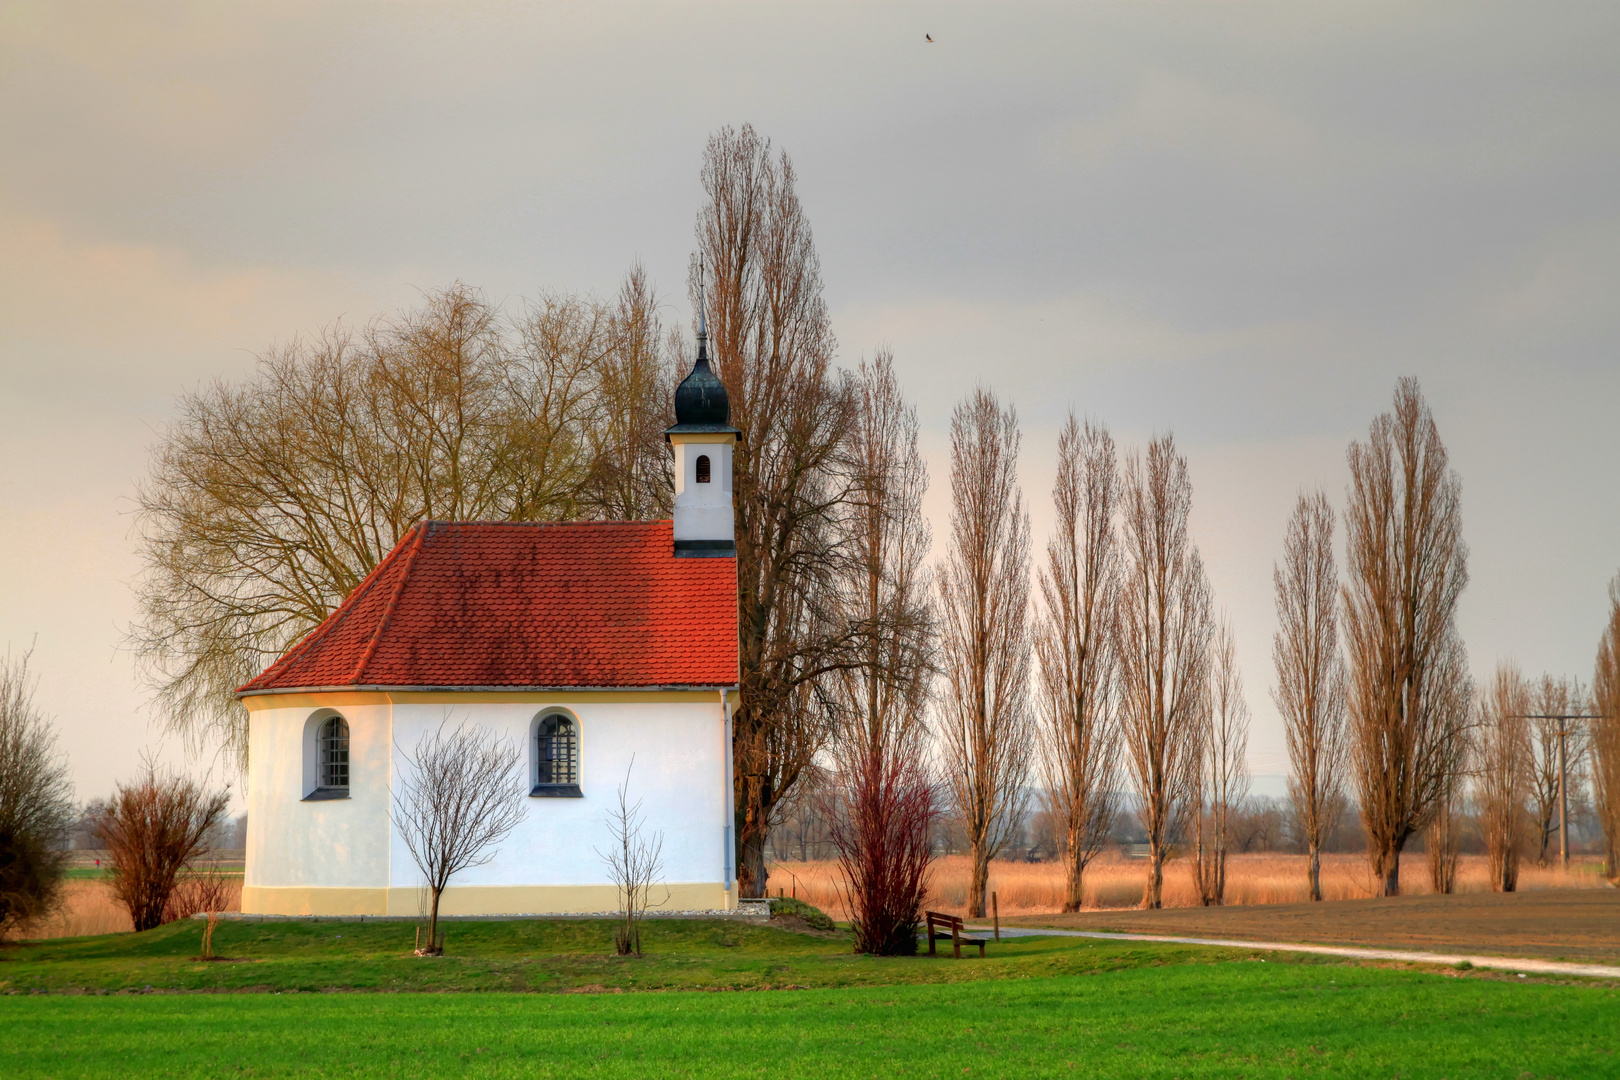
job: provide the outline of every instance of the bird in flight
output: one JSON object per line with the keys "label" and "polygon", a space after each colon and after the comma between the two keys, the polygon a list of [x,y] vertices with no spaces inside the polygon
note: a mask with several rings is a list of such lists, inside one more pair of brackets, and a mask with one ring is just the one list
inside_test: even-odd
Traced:
{"label": "bird in flight", "polygon": [[931,34],[925,33],[925,41],[932,44],[933,40]]}

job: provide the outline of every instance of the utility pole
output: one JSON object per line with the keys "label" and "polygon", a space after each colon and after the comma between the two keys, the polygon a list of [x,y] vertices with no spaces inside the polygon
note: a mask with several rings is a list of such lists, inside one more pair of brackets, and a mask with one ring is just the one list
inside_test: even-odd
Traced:
{"label": "utility pole", "polygon": [[1558,794],[1560,849],[1560,867],[1567,872],[1569,864],[1569,847],[1567,825],[1567,785],[1566,738],[1577,731],[1568,727],[1568,722],[1574,720],[1594,720],[1603,718],[1601,714],[1526,714],[1520,718],[1559,721],[1557,754],[1558,764]]}
{"label": "utility pole", "polygon": [[1558,732],[1558,764],[1559,776],[1558,791],[1560,846],[1560,867],[1567,872],[1569,861],[1569,853],[1567,828],[1566,748],[1568,731],[1561,722]]}

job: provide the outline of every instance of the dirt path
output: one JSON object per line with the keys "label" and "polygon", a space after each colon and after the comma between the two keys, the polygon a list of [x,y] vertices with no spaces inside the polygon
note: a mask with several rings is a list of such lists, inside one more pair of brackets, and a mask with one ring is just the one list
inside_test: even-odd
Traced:
{"label": "dirt path", "polygon": [[1296,904],[1144,910],[1109,910],[1003,919],[1002,925],[1084,931],[1411,951],[1490,957],[1520,957],[1562,962],[1620,964],[1620,889],[1562,889],[1502,894],[1433,895]]}
{"label": "dirt path", "polygon": [[[1458,966],[1466,963],[1474,967],[1522,973],[1548,974],[1620,979],[1620,966],[1578,963],[1477,954],[1473,955],[1287,943],[1281,942],[1049,929],[1031,929],[1002,927],[1002,937],[1056,936],[1262,949],[1267,951],[1304,953],[1359,959],[1383,960],[1451,966]],[[976,932],[991,933],[991,927],[969,927]]]}

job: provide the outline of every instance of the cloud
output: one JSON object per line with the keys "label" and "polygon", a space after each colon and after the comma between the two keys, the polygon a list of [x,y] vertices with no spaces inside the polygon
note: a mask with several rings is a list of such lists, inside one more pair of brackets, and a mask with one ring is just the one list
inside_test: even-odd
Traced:
{"label": "cloud", "polygon": [[1295,488],[1310,482],[1342,495],[1342,449],[1387,402],[1396,375],[1419,374],[1465,481],[1466,529],[1476,557],[1463,628],[1481,668],[1504,649],[1555,671],[1585,668],[1620,532],[1612,475],[1620,440],[1608,414],[1620,390],[1620,215],[1620,71],[1611,58],[1620,7],[1549,14],[1514,3],[1459,6],[1269,4],[828,6],[814,3],[645,5],[598,1],[553,3],[0,6],[0,479],[0,503],[28,535],[0,536],[0,567],[29,579],[0,599],[0,638],[53,640],[46,686],[68,687],[96,789],[139,746],[141,703],[113,631],[127,615],[128,521],[119,511],[177,391],[249,370],[252,352],[343,315],[359,321],[459,277],[502,299],[553,288],[609,290],[638,256],[680,320],[704,137],[722,124],[752,123],[795,158],[846,362],[886,342],[921,409],[934,479],[929,506],[941,544],[949,511],[943,434],[953,404],[979,380],[1016,402],[1026,423],[1025,488],[1041,537],[1056,423],[1069,406],[1110,423],[1124,445],[1173,429],[1197,483],[1195,525],[1237,629],[1258,723],[1269,673],[1270,565]]}
{"label": "cloud", "polygon": [[76,400],[80,409],[96,399],[120,409],[137,403],[148,408],[205,379],[247,371],[256,351],[344,316],[362,321],[390,304],[410,303],[416,292],[404,283],[419,275],[402,268],[389,284],[332,271],[272,265],[207,266],[180,249],[112,242],[77,242],[55,221],[0,211],[0,324],[6,331],[0,339],[0,397],[26,398],[48,407]]}
{"label": "cloud", "polygon": [[1058,169],[1116,168],[1122,159],[1148,157],[1160,162],[1195,161],[1202,167],[1217,167],[1275,184],[1315,184],[1361,160],[1357,145],[1328,137],[1296,101],[1249,89],[1220,89],[1184,74],[1157,68],[1143,72],[1119,105],[1102,113],[1058,121],[1039,138],[1040,155]]}

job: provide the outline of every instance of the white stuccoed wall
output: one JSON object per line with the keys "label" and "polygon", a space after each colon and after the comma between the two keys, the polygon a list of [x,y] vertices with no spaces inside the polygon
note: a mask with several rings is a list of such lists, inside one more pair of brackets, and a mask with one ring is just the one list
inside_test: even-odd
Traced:
{"label": "white stuccoed wall", "polygon": [[[389,819],[390,784],[409,771],[408,752],[441,724],[466,720],[501,734],[522,747],[524,820],[497,849],[491,862],[457,874],[449,890],[539,886],[611,886],[611,881],[597,849],[608,850],[612,840],[607,817],[629,768],[631,801],[641,800],[648,833],[663,832],[664,882],[718,885],[726,878],[729,789],[726,730],[718,691],[681,695],[682,700],[637,701],[588,693],[518,702],[471,701],[463,703],[396,701],[332,705],[351,725],[350,799],[306,801],[304,729],[309,718],[324,706],[306,695],[297,707],[259,708],[250,715],[249,828],[245,886],[264,889],[417,889],[422,877]],[[581,798],[529,797],[533,749],[529,741],[532,720],[545,708],[561,706],[579,718]]]}
{"label": "white stuccoed wall", "polygon": [[389,878],[389,797],[391,708],[389,704],[345,705],[338,710],[350,725],[350,799],[305,802],[304,729],[315,707],[265,710],[250,714],[247,849],[244,882],[246,886],[375,888],[387,886]]}
{"label": "white stuccoed wall", "polygon": [[[629,776],[629,800],[641,800],[648,833],[663,832],[664,877],[671,882],[720,881],[724,868],[724,759],[723,732],[717,695],[707,704],[595,704],[582,700],[552,703],[567,708],[580,720],[580,781],[584,798],[541,798],[524,796],[528,815],[501,846],[492,862],[465,871],[455,879],[459,885],[538,885],[611,884],[607,869],[595,849],[608,850],[612,843],[607,816],[616,803],[616,788]],[[477,704],[461,707],[415,704],[394,706],[394,775],[409,773],[408,751],[445,721],[448,710],[451,727],[464,717],[503,734],[525,748],[524,773],[528,777],[530,722],[541,709],[529,704]],[[421,881],[402,839],[392,837],[390,885],[414,888]]]}

